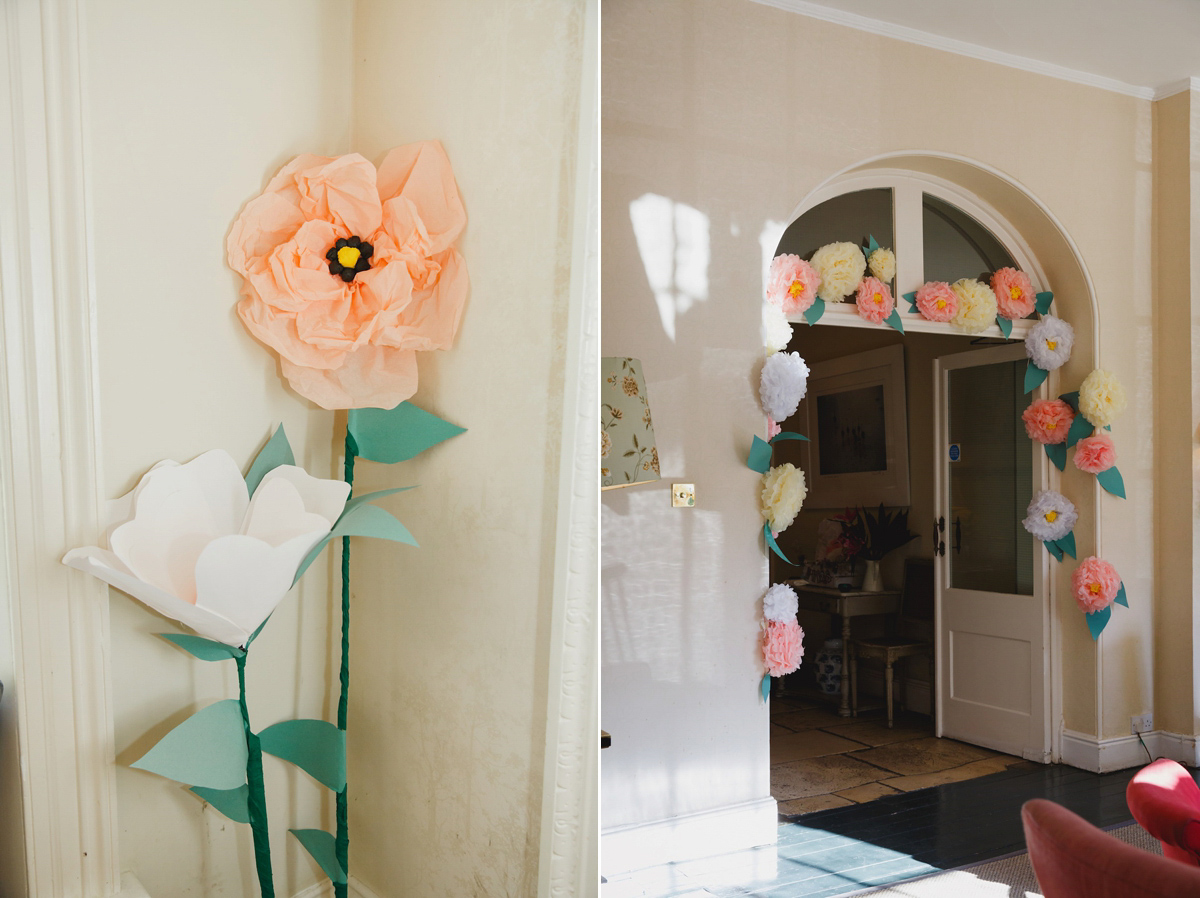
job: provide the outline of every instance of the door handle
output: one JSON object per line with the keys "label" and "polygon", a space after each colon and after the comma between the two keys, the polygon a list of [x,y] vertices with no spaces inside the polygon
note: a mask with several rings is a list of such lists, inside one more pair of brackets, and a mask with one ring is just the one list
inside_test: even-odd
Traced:
{"label": "door handle", "polygon": [[944,516],[934,519],[933,526],[933,550],[936,556],[944,556],[945,552],[945,545],[944,540],[940,538],[940,534],[944,532],[945,522]]}
{"label": "door handle", "polygon": [[956,517],[954,523],[954,537],[953,548],[956,554],[961,553],[962,539],[961,519]]}

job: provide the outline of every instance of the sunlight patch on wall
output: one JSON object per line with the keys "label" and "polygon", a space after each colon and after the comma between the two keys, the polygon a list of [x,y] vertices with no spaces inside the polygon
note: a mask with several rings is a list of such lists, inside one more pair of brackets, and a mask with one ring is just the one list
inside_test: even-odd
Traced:
{"label": "sunlight patch on wall", "polygon": [[764,224],[759,236],[762,263],[761,274],[762,289],[759,297],[765,298],[770,265],[787,226],[786,222],[767,219]]}
{"label": "sunlight patch on wall", "polygon": [[630,203],[630,215],[638,248],[666,335],[674,343],[676,332],[676,320],[696,303],[708,299],[708,269],[710,254],[708,217],[697,209],[656,194],[645,194]]}

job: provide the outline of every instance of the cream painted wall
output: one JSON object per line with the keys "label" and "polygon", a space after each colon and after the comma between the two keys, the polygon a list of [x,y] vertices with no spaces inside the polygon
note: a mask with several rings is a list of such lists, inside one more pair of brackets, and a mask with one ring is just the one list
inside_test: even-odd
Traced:
{"label": "cream painted wall", "polygon": [[[224,263],[224,239],[238,211],[282,164],[300,152],[347,152],[351,118],[350,0],[276,0],[254,3],[163,4],[147,0],[96,0],[86,6],[91,182],[105,492],[111,497],[127,491],[144,471],[163,457],[184,461],[210,448],[222,447],[247,465],[274,425],[284,422],[300,463],[317,476],[335,476],[330,450],[335,416],[300,399],[283,385],[272,356],[248,336],[233,312],[240,282]],[[253,894],[255,890],[249,828],[235,825],[170,781],[126,767],[170,728],[199,707],[238,694],[233,665],[196,662],[150,634],[180,629],[115,590],[111,593],[112,672],[122,862],[156,898]],[[330,717],[337,694],[330,695],[330,573],[322,559],[280,608],[255,644],[248,666],[252,721],[256,727],[299,716]],[[265,762],[277,886],[281,895],[292,895],[324,877],[286,830],[289,826],[332,828],[332,809],[324,791],[305,775],[270,757]]]}
{"label": "cream painted wall", "polygon": [[418,404],[470,430],[407,464],[389,468],[362,463],[355,477],[363,489],[418,482],[420,488],[385,503],[411,527],[422,548],[401,551],[369,544],[356,549],[353,646],[356,668],[350,709],[351,869],[378,895],[536,895],[548,666],[568,295],[571,275],[572,208],[585,4],[558,0],[499,3],[359,0],[355,32],[354,147],[372,159],[399,143],[438,136],[447,148],[466,206],[469,222],[460,243],[473,284],[455,348],[421,358]]}
{"label": "cream painted wall", "polygon": [[[767,796],[767,718],[755,688],[762,669],[756,655],[760,597],[767,578],[752,476],[742,462],[751,436],[764,426],[751,382],[759,360],[758,311],[762,287],[760,234],[787,221],[802,198],[834,173],[878,154],[910,150],[960,154],[1013,177],[1048,207],[1074,242],[1094,283],[1101,319],[1097,359],[1125,381],[1131,404],[1114,433],[1130,500],[1100,497],[1102,553],[1123,573],[1134,608],[1117,610],[1098,650],[1060,596],[1064,626],[1065,725],[1105,737],[1128,733],[1128,717],[1152,704],[1151,651],[1154,453],[1147,435],[1153,426],[1151,266],[1151,103],[879,37],[742,0],[645,4],[616,0],[603,9],[603,354],[630,354],[643,359],[663,465],[663,484],[605,494],[602,515],[602,722],[615,738],[602,769],[602,827],[644,822]],[[674,213],[648,254],[641,252],[630,221],[631,203],[648,195],[668,198]],[[673,480],[696,482],[697,508],[686,513],[670,509],[666,491]],[[668,250],[682,242],[700,245],[702,251],[677,255],[671,284]]]}

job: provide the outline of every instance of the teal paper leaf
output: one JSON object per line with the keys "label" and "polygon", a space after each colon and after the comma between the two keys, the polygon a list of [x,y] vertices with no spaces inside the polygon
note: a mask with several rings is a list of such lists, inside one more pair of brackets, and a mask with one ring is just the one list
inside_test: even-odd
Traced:
{"label": "teal paper leaf", "polygon": [[159,633],[158,636],[174,644],[200,660],[212,662],[237,658],[246,654],[241,649],[191,634]]}
{"label": "teal paper leaf", "polygon": [[336,857],[335,837],[331,834],[322,830],[310,829],[293,829],[288,831],[296,837],[333,883],[344,885],[347,881],[346,875]]}
{"label": "teal paper leaf", "polygon": [[244,784],[236,789],[220,790],[197,786],[189,790],[195,794],[225,816],[233,821],[246,824],[250,822],[248,803],[249,786]]}
{"label": "teal paper leaf", "polygon": [[1011,320],[1003,316],[997,316],[996,321],[999,328],[1005,338],[1010,338],[1011,336],[1013,324]]}
{"label": "teal paper leaf", "polygon": [[760,690],[763,701],[767,702],[770,694],[771,686],[771,678],[769,673],[764,675],[760,684]]}
{"label": "teal paper leaf", "polygon": [[1064,554],[1063,550],[1056,541],[1043,541],[1046,548],[1054,558],[1060,562],[1063,561]]}
{"label": "teal paper leaf", "polygon": [[1070,555],[1073,559],[1077,557],[1077,552],[1076,539],[1072,530],[1064,537],[1057,541],[1057,545],[1061,548],[1064,553]]}
{"label": "teal paper leaf", "polygon": [[221,790],[235,789],[246,783],[247,752],[245,732],[239,702],[231,698],[207,706],[174,728],[148,752],[130,766],[151,772],[188,785]]}
{"label": "teal paper leaf", "polygon": [[790,565],[796,566],[786,556],[779,547],[771,533],[769,523],[764,525],[764,537],[769,547],[777,556]]}
{"label": "teal paper leaf", "polygon": [[805,441],[809,441],[809,438],[803,435],[793,432],[780,432],[769,441],[773,444],[779,441],[796,440]]}
{"label": "teal paper leaf", "polygon": [[280,722],[264,729],[259,735],[262,750],[292,763],[335,792],[339,792],[346,787],[346,748],[345,733],[332,723],[314,719],[301,719]]}
{"label": "teal paper leaf", "polygon": [[864,251],[864,255],[868,260],[871,253],[880,248],[880,247],[873,235],[869,235],[869,240],[866,248]]}
{"label": "teal paper leaf", "polygon": [[263,449],[259,452],[245,477],[248,491],[251,497],[263,478],[268,472],[282,465],[294,465],[295,461],[293,452],[282,424],[280,424]]}
{"label": "teal paper leaf", "polygon": [[916,300],[916,290],[902,295],[902,298],[910,304],[910,313],[919,313],[919,312]]}
{"label": "teal paper leaf", "polygon": [[1087,623],[1090,631],[1094,640],[1097,640],[1107,624],[1111,616],[1111,605],[1098,611],[1086,613]]}
{"label": "teal paper leaf", "polygon": [[825,310],[825,304],[824,300],[818,297],[808,309],[804,313],[804,317],[809,325],[814,325],[820,320]]}
{"label": "teal paper leaf", "polygon": [[1074,391],[1062,394],[1061,394],[1059,398],[1068,404],[1076,414],[1078,414],[1079,404],[1079,391]]}
{"label": "teal paper leaf", "polygon": [[390,464],[408,460],[437,444],[465,432],[465,428],[450,423],[406,401],[391,410],[368,408],[350,409],[347,414],[347,428],[357,447],[357,455],[368,460]]}
{"label": "teal paper leaf", "polygon": [[1094,431],[1093,427],[1082,414],[1076,414],[1069,429],[1066,444],[1068,448],[1074,447],[1079,440],[1092,435]]}
{"label": "teal paper leaf", "polygon": [[747,459],[747,464],[750,469],[763,475],[769,470],[772,457],[771,445],[755,434],[753,440],[752,447]]}
{"label": "teal paper leaf", "polygon": [[1041,315],[1045,315],[1049,312],[1054,296],[1053,292],[1047,291],[1036,293],[1035,304],[1037,312]]}
{"label": "teal paper leaf", "polygon": [[1027,367],[1024,383],[1024,393],[1027,394],[1038,388],[1047,378],[1049,372],[1040,368],[1034,364],[1032,360],[1028,360]]}
{"label": "teal paper leaf", "polygon": [[300,565],[294,579],[293,584],[302,576],[328,543],[334,539],[346,536],[359,536],[383,539],[418,546],[416,540],[402,523],[387,511],[374,505],[364,503],[356,506],[343,514],[329,534],[324,537],[309,553]]}
{"label": "teal paper leaf", "polygon": [[394,494],[416,488],[415,486],[406,486],[378,491],[364,494],[360,496],[353,496],[346,502],[342,513],[339,517],[339,521],[346,516],[346,514],[358,506],[370,502],[374,502],[388,495]]}
{"label": "teal paper leaf", "polygon": [[1066,457],[1066,445],[1061,443],[1059,444],[1045,444],[1044,447],[1046,455],[1059,471],[1065,471]]}
{"label": "teal paper leaf", "polygon": [[1114,601],[1115,604],[1119,604],[1127,608],[1130,608],[1124,584],[1122,582],[1118,593]]}
{"label": "teal paper leaf", "polygon": [[1126,494],[1122,476],[1118,468],[1114,466],[1096,475],[1097,482],[1109,493],[1125,500]]}
{"label": "teal paper leaf", "polygon": [[1105,431],[1111,432],[1112,428],[1111,425],[1106,425],[1104,428]]}
{"label": "teal paper leaf", "polygon": [[893,308],[891,314],[885,319],[885,323],[893,328],[903,335],[905,333],[903,323],[899,313],[898,309]]}

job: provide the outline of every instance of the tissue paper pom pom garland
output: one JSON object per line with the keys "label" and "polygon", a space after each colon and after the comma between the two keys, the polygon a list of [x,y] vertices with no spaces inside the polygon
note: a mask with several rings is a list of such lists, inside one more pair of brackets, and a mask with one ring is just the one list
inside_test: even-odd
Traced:
{"label": "tissue paper pom pom garland", "polygon": [[1022,415],[1028,437],[1036,442],[1051,445],[1065,443],[1074,417],[1074,412],[1068,403],[1061,399],[1039,399],[1032,402]]}
{"label": "tissue paper pom pom garland", "polygon": [[840,242],[824,245],[814,253],[811,262],[821,278],[817,294],[825,302],[840,302],[858,288],[866,269],[866,261],[859,246],[850,242]]}
{"label": "tissue paper pom pom garland", "polygon": [[760,398],[763,407],[769,417],[778,422],[783,420],[795,413],[799,403],[805,395],[809,370],[803,359],[795,352],[789,353],[779,352],[769,357],[764,364],[760,380]]}
{"label": "tissue paper pom pom garland", "polygon": [[860,317],[875,324],[881,323],[890,316],[894,307],[894,300],[887,285],[875,277],[867,277],[860,284],[857,290],[856,300],[857,310]]}
{"label": "tissue paper pom pom garland", "polygon": [[1081,471],[1091,474],[1099,474],[1112,468],[1116,462],[1116,454],[1115,447],[1110,437],[1104,434],[1100,434],[1080,440],[1076,447],[1074,458],[1074,464]]}
{"label": "tissue paper pom pom garland", "polygon": [[770,303],[763,303],[762,330],[765,345],[768,353],[777,353],[787,348],[793,336],[793,329],[784,312],[778,307]]}
{"label": "tissue paper pom pom garland", "polygon": [[763,599],[763,608],[764,618],[769,621],[784,622],[795,621],[798,609],[798,598],[794,589],[786,583],[780,583],[770,587]]}
{"label": "tissue paper pom pom garland", "polygon": [[1060,493],[1052,490],[1041,490],[1035,494],[1029,505],[1023,525],[1027,531],[1037,538],[1044,541],[1056,541],[1062,539],[1072,532],[1078,518],[1078,513],[1073,503]]}
{"label": "tissue paper pom pom garland", "polygon": [[794,619],[790,621],[768,621],[764,635],[763,648],[764,663],[769,674],[774,677],[782,676],[796,671],[800,666],[804,654],[803,643],[803,630]]}
{"label": "tissue paper pom pom garland", "polygon": [[1072,575],[1072,594],[1080,609],[1089,613],[1099,611],[1109,607],[1116,598],[1120,590],[1121,580],[1115,568],[1109,563],[1094,556],[1083,559]]}
{"label": "tissue paper pom pom garland", "polygon": [[807,493],[804,472],[789,463],[771,468],[762,478],[763,484],[760,497],[761,511],[771,530],[776,533],[783,531],[793,522],[802,505]]}
{"label": "tissue paper pom pom garland", "polygon": [[867,259],[868,268],[873,276],[886,283],[891,283],[895,276],[896,268],[896,258],[894,252],[887,248],[876,248]]}
{"label": "tissue paper pom pom garland", "polygon": [[1051,315],[1046,315],[1030,331],[1025,341],[1026,353],[1030,360],[1038,367],[1047,371],[1056,370],[1069,360],[1074,342],[1074,329],[1069,323]]}
{"label": "tissue paper pom pom garland", "polygon": [[1029,277],[1023,272],[1015,268],[1005,267],[993,273],[991,283],[997,306],[999,315],[1012,320],[1024,319],[1035,310],[1035,297]]}
{"label": "tissue paper pom pom garland", "polygon": [[1079,390],[1079,411],[1094,427],[1101,428],[1111,425],[1126,407],[1126,397],[1124,389],[1114,374],[1104,369],[1095,369],[1085,379]]}
{"label": "tissue paper pom pom garland", "polygon": [[958,299],[958,308],[952,322],[955,327],[967,333],[980,333],[993,324],[997,314],[997,306],[995,296],[990,288],[974,278],[964,278],[955,282],[951,287]]}
{"label": "tissue paper pom pom garland", "polygon": [[948,284],[941,282],[928,282],[916,291],[915,298],[918,311],[925,319],[937,322],[949,322],[955,317],[958,311],[958,297]]}
{"label": "tissue paper pom pom garland", "polygon": [[799,315],[806,311],[815,301],[822,277],[812,265],[794,254],[782,254],[773,258],[769,272],[767,294],[767,299],[787,315]]}

